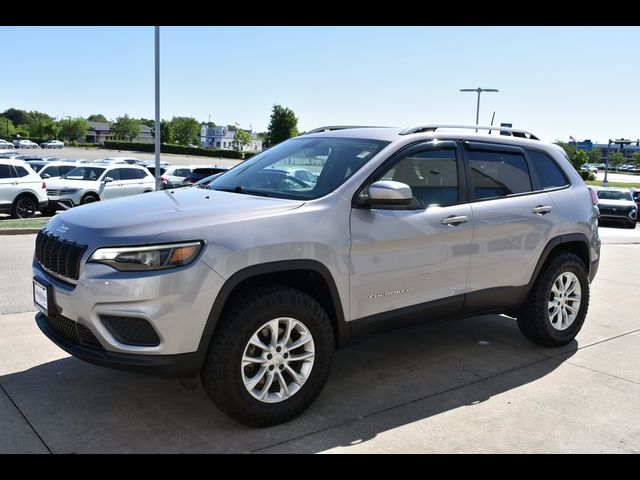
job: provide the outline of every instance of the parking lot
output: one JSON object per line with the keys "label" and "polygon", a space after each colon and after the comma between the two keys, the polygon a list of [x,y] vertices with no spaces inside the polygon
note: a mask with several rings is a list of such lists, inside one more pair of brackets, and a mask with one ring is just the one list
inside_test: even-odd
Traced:
{"label": "parking lot", "polygon": [[307,413],[287,424],[259,431],[242,426],[215,410],[200,387],[194,392],[182,388],[178,382],[115,371],[89,365],[71,357],[51,343],[35,326],[30,287],[33,235],[1,236],[0,263],[4,270],[0,284],[0,452],[126,452],[149,453],[188,452],[330,452],[337,453],[368,452],[640,452],[640,321],[635,313],[640,280],[635,272],[640,256],[640,229],[600,228],[603,243],[601,267],[592,288],[591,307],[584,327],[574,343],[557,350],[544,349],[524,340],[512,318],[490,315],[434,324],[381,335],[339,351],[325,391]]}

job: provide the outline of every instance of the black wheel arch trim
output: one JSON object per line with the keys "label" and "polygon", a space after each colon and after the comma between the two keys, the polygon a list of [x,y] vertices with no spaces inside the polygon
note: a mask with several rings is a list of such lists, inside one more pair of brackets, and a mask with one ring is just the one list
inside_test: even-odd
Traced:
{"label": "black wheel arch trim", "polygon": [[336,317],[336,322],[338,327],[336,344],[344,343],[349,337],[349,327],[345,321],[344,312],[338,290],[332,275],[328,268],[319,261],[306,259],[292,260],[270,262],[246,267],[235,273],[227,279],[218,294],[211,309],[199,345],[198,350],[204,360],[209,343],[221,314],[226,303],[237,286],[245,280],[267,274],[291,271],[311,271],[321,276],[328,287]]}
{"label": "black wheel arch trim", "polygon": [[579,233],[573,233],[571,234],[566,234],[555,237],[550,240],[545,247],[539,259],[530,281],[526,288],[526,293],[527,295],[538,277],[542,268],[548,259],[552,251],[557,247],[563,244],[578,242],[583,243],[588,253],[588,258],[586,263],[587,273],[590,274],[593,259],[592,259],[590,243],[588,238],[585,234]]}

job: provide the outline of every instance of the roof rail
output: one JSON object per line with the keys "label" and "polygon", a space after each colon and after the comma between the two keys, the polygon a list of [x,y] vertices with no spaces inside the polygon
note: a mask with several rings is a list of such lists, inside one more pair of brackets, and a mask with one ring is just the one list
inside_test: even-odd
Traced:
{"label": "roof rail", "polygon": [[538,137],[530,132],[523,130],[504,127],[492,126],[466,125],[442,124],[424,124],[420,125],[416,125],[406,128],[400,132],[400,135],[404,135],[416,133],[430,132],[434,132],[438,129],[447,128],[486,130],[490,132],[494,130],[507,133],[514,137],[526,138],[534,140],[539,140]]}
{"label": "roof rail", "polygon": [[352,125],[353,126],[341,125],[334,126],[327,126],[316,128],[304,134],[310,134],[328,131],[359,128],[383,128],[385,127],[374,126]]}

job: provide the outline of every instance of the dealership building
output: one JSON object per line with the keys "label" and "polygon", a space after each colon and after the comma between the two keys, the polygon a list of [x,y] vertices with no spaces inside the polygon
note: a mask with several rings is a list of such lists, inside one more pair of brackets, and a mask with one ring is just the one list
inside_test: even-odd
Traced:
{"label": "dealership building", "polygon": [[615,152],[622,152],[626,160],[630,162],[632,161],[632,156],[634,152],[640,152],[640,139],[636,140],[623,139],[627,142],[632,142],[623,146],[622,150],[620,143],[611,143],[610,145],[607,143],[594,143],[589,140],[585,140],[580,142],[570,141],[569,145],[575,145],[578,150],[582,150],[589,151],[598,147],[601,151],[601,158],[603,162],[607,159],[608,152],[612,153]]}

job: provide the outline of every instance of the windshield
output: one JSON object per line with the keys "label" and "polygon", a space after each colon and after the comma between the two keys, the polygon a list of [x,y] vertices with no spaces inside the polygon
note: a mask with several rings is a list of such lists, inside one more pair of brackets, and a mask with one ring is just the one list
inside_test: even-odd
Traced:
{"label": "windshield", "polygon": [[631,192],[629,191],[602,190],[601,190],[597,192],[599,199],[608,200],[627,200],[632,201]]}
{"label": "windshield", "polygon": [[99,178],[105,170],[105,168],[95,167],[81,166],[75,168],[62,177],[63,179],[76,180],[95,181],[99,179]]}
{"label": "windshield", "polygon": [[[390,142],[365,139],[341,138],[306,138],[302,136],[282,143],[246,161],[212,181],[208,188],[220,190],[282,198],[308,200],[318,198],[331,192],[341,185]],[[301,176],[301,171],[307,171]]]}

